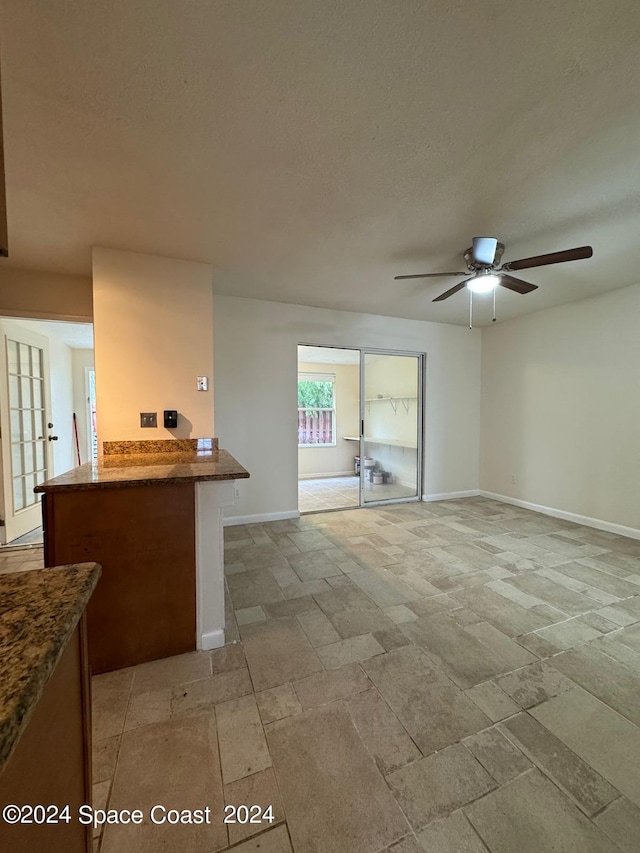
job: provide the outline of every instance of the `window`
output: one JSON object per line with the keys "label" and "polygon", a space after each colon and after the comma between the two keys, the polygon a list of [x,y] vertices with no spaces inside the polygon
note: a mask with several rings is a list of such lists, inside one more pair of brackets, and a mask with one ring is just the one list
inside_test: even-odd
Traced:
{"label": "window", "polygon": [[322,374],[300,373],[298,377],[298,447],[315,446],[335,446],[335,399],[334,395],[335,375],[331,374]]}

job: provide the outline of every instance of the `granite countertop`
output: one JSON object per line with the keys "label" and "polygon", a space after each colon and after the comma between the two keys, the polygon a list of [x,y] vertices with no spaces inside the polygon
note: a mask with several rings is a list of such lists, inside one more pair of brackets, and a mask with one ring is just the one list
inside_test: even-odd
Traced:
{"label": "granite countertop", "polygon": [[39,700],[46,684],[65,648],[97,583],[101,570],[95,562],[0,575],[0,770],[20,737],[34,708]]}
{"label": "granite countertop", "polygon": [[36,486],[35,492],[48,492],[136,486],[199,481],[221,481],[248,478],[250,474],[226,450],[149,453],[133,454],[129,453],[104,456],[97,464],[87,463]]}

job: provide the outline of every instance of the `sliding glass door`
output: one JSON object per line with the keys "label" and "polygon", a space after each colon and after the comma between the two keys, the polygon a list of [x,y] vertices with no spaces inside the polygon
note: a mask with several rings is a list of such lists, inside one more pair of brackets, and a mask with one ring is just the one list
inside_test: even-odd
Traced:
{"label": "sliding glass door", "polygon": [[361,361],[361,451],[360,456],[361,504],[366,505],[373,503],[400,500],[421,499],[422,400],[422,383],[423,356],[414,354],[363,351]]}

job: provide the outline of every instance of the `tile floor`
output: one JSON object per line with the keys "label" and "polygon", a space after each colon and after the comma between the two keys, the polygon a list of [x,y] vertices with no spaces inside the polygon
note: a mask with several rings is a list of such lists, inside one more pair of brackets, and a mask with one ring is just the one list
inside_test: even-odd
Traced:
{"label": "tile floor", "polygon": [[44,567],[43,546],[25,547],[12,549],[7,546],[0,549],[0,574],[36,569],[40,569]]}
{"label": "tile floor", "polygon": [[[299,480],[298,489],[299,509],[301,513],[355,507],[359,506],[359,478],[355,476]],[[366,499],[373,501],[409,497],[413,495],[415,491],[399,483],[391,484],[366,484]]]}
{"label": "tile floor", "polygon": [[43,545],[44,537],[42,525],[13,540],[6,546],[1,546],[9,548],[22,545]]}
{"label": "tile floor", "polygon": [[[242,853],[551,853],[637,853],[640,847],[640,543],[480,498],[310,515],[297,520],[225,529],[229,646],[210,653],[194,653],[93,678],[95,806],[128,807],[212,808],[212,825],[107,827],[94,843],[101,853],[160,850],[205,853],[229,849]],[[222,824],[224,804],[272,806],[273,822]]]}
{"label": "tile floor", "polygon": [[9,542],[5,545],[0,545],[0,555],[11,553],[14,548],[22,548],[28,545],[29,547],[42,548],[44,544],[44,532],[41,524],[40,526]]}

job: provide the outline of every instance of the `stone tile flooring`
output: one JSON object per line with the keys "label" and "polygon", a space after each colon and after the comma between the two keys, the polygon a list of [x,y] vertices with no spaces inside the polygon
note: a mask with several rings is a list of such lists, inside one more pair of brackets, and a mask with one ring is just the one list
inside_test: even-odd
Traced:
{"label": "stone tile flooring", "polygon": [[22,548],[14,549],[7,547],[0,549],[0,574],[36,569],[40,569],[44,567],[43,547],[33,546],[35,547]]}
{"label": "stone tile flooring", "polygon": [[[94,842],[101,853],[166,850],[202,853],[231,849],[240,853],[551,853],[636,853],[640,848],[640,543],[481,498],[309,515],[301,519],[225,529],[229,642],[224,649],[159,661],[93,678],[95,804],[113,807],[212,808],[211,825],[108,827]],[[273,822],[222,824],[224,804],[272,806]]]}
{"label": "stone tile flooring", "polygon": [[44,535],[42,525],[11,541],[7,546],[2,546],[2,548],[9,548],[24,545],[37,545],[42,546],[44,541]]}
{"label": "stone tile flooring", "polygon": [[309,479],[302,479],[298,481],[298,499],[300,512],[306,512],[355,507],[359,506],[359,478],[355,476]]}
{"label": "stone tile flooring", "polygon": [[[348,508],[359,506],[359,478],[355,476],[333,477],[299,480],[298,489],[299,511],[303,513],[308,512]],[[399,483],[381,484],[374,484],[366,483],[366,500],[374,501],[408,497],[414,495],[415,491]]]}
{"label": "stone tile flooring", "polygon": [[[481,498],[402,505],[311,515],[295,520],[225,529],[228,600],[227,647],[208,653],[195,653],[96,677],[94,683],[94,801],[114,807],[146,807],[159,802],[173,808],[212,807],[212,825],[109,827],[94,842],[103,853],[161,850],[296,853],[482,853],[614,853],[640,850],[640,543]],[[273,822],[221,824],[224,804],[273,807]]]}

